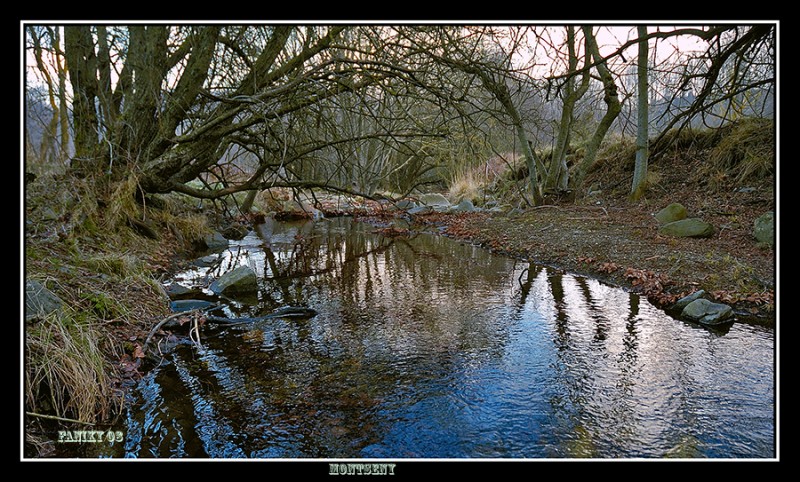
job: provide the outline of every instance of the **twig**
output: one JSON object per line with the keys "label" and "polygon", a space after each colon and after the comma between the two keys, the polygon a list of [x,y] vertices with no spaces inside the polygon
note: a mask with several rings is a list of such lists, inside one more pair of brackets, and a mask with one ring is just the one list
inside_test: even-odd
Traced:
{"label": "twig", "polygon": [[96,424],[91,422],[86,422],[73,419],[65,418],[56,416],[40,414],[32,412],[25,411],[26,415],[47,419],[82,424],[94,426]]}
{"label": "twig", "polygon": [[[192,327],[190,329],[190,338],[198,347],[202,349],[202,344],[200,340],[199,325],[199,320],[198,322],[199,317],[195,315],[193,319]],[[191,334],[194,333],[194,336]],[[196,336],[196,341],[195,339]]]}
{"label": "twig", "polygon": [[158,329],[159,329],[167,322],[175,318],[182,316],[187,316],[200,311],[196,309],[188,311],[175,313],[165,318],[152,328],[148,335],[142,348],[143,353],[144,352],[152,337]]}

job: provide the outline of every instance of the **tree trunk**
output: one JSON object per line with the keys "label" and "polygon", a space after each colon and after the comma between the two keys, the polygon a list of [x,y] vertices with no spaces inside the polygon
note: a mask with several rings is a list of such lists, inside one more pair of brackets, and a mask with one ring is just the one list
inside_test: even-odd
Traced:
{"label": "tree trunk", "polygon": [[96,59],[91,31],[89,26],[83,25],[68,25],[64,27],[65,49],[65,58],[73,92],[73,119],[75,138],[75,157],[91,164],[97,164],[101,159],[97,156],[98,138],[98,129],[95,102],[97,92]]}
{"label": "tree trunk", "polygon": [[[621,104],[618,97],[617,87],[612,76],[605,63],[601,62],[596,67],[604,87],[604,101],[607,106],[607,110],[586,147],[584,158],[578,168],[575,178],[575,185],[579,186],[583,181],[590,168],[594,165],[597,153],[606,134],[621,110]],[[591,27],[584,27],[587,48],[590,52],[594,62],[600,62],[602,58],[596,40],[593,35]]]}
{"label": "tree trunk", "polygon": [[138,162],[146,161],[158,156],[159,152],[150,152],[149,147],[157,135],[159,123],[159,106],[161,90],[167,58],[167,45],[168,31],[165,25],[135,25],[130,27],[130,39],[126,66],[131,68],[133,81],[132,90],[126,97],[122,118],[124,126],[119,144],[128,154],[131,160]]}
{"label": "tree trunk", "polygon": [[[589,76],[587,70],[582,75],[581,85],[576,89],[575,84],[575,76],[568,77],[564,87],[563,104],[556,145],[552,153],[550,165],[546,182],[546,187],[567,190],[569,181],[569,174],[566,157],[569,145],[575,105],[588,89],[589,85]],[[574,27],[568,25],[567,30],[568,64],[568,72],[575,72],[578,62],[575,45],[575,36]],[[589,59],[587,50],[584,68],[588,65]]]}
{"label": "tree trunk", "polygon": [[529,174],[529,183],[533,199],[533,205],[539,205],[543,203],[543,197],[537,175],[536,159],[529,143],[521,122],[515,124],[517,136],[522,148]]}
{"label": "tree trunk", "polygon": [[[485,88],[495,96],[511,119],[527,165],[529,173],[529,182],[534,205],[540,205],[543,201],[543,197],[537,169],[537,160],[529,143],[525,132],[520,114],[513,102],[511,95],[506,84],[501,81],[496,81],[485,71],[478,69],[477,72],[473,69],[465,69],[461,68],[465,71],[478,74]],[[546,177],[546,173],[542,172],[541,175]]]}
{"label": "tree trunk", "polygon": [[643,40],[639,43],[637,71],[638,84],[637,89],[638,100],[637,105],[637,145],[634,174],[630,196],[632,200],[638,200],[644,193],[646,186],[647,167],[648,161],[648,122],[649,118],[648,109],[648,43],[646,39],[647,31],[646,26],[638,26],[639,37]]}
{"label": "tree trunk", "polygon": [[60,39],[59,28],[54,29],[53,43],[53,49],[56,53],[55,60],[57,68],[58,80],[59,104],[60,128],[60,141],[61,145],[60,156],[60,161],[65,162],[69,156],[70,133],[69,126],[69,119],[67,98],[66,91],[66,81],[67,73],[62,54],[60,52]]}
{"label": "tree trunk", "polygon": [[[30,38],[33,40],[34,48],[34,55],[37,67],[40,71],[45,79],[47,85],[48,99],[52,115],[50,120],[40,140],[39,145],[38,160],[43,164],[52,162],[51,152],[56,144],[56,140],[59,121],[59,107],[56,103],[55,86],[48,69],[44,64],[43,51],[41,43],[42,37],[34,28],[29,26],[28,29]],[[48,32],[52,35],[52,31]]]}
{"label": "tree trunk", "polygon": [[246,214],[250,212],[256,197],[259,191],[257,190],[252,190],[247,192],[247,194],[243,202],[240,207],[241,213]]}

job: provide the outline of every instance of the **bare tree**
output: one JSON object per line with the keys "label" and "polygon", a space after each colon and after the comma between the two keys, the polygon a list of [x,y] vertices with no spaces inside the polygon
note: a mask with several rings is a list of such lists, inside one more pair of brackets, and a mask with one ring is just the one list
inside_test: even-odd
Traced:
{"label": "bare tree", "polygon": [[647,26],[638,26],[637,31],[641,40],[639,44],[637,65],[638,69],[637,110],[637,127],[635,167],[631,191],[631,198],[636,201],[643,195],[646,185],[648,154],[648,123],[649,119],[648,112],[649,99],[648,90],[648,55]]}
{"label": "bare tree", "polygon": [[[541,203],[544,189],[580,186],[622,107],[617,85],[625,51],[634,44],[690,35],[708,42],[707,54],[676,77],[675,97],[683,87],[698,92],[691,107],[672,112],[667,127],[683,123],[717,105],[731,105],[734,112],[748,100],[744,93],[774,82],[769,55],[762,54],[774,42],[774,29],[767,25],[655,30],[601,54],[592,26],[565,27],[566,40],[553,42],[532,27],[442,26],[359,26],[107,25],[27,26],[26,31],[34,58],[44,60],[54,53],[55,70],[42,60],[34,67],[52,88],[48,97],[53,116],[46,121],[49,126],[60,125],[62,143],[68,140],[65,124],[71,107],[75,165],[93,175],[135,175],[143,191],[155,193],[175,191],[210,200],[238,192],[280,187],[300,188],[317,187],[366,196],[383,184],[409,190],[428,174],[439,171],[457,139],[467,139],[476,131],[489,140],[500,125],[526,160],[533,203]],[[588,136],[583,157],[570,171],[566,153],[577,126],[576,109],[586,94],[602,95],[605,111]],[[542,117],[548,84],[556,88],[560,102],[547,114],[557,127],[551,132],[530,120]],[[536,51],[563,58],[563,71],[543,76],[535,65]],[[533,147],[541,138],[555,146],[546,166]],[[226,178],[224,183],[200,188],[190,182],[210,174]],[[67,105],[66,91],[72,91],[71,105]],[[238,165],[247,157],[247,168]]]}

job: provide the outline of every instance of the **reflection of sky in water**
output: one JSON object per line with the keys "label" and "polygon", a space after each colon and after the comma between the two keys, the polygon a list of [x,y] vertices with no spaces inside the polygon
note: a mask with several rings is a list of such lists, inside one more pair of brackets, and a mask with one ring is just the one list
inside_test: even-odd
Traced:
{"label": "reflection of sky in water", "polygon": [[284,304],[304,304],[320,312],[310,320],[277,319],[206,333],[204,354],[183,350],[141,385],[129,420],[127,453],[141,456],[368,457],[773,457],[773,331],[738,323],[725,332],[715,332],[668,317],[645,300],[592,280],[538,268],[439,237],[385,238],[369,234],[370,227],[339,219],[318,223],[260,226],[259,237],[248,237],[221,254],[220,265],[181,274],[192,283],[246,264],[262,277],[259,312]]}

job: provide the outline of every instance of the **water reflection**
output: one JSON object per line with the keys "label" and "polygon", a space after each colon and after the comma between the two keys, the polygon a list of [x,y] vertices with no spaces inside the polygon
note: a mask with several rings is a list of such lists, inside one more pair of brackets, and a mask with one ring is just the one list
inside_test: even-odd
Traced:
{"label": "water reflection", "polygon": [[273,223],[260,226],[257,232],[221,254],[217,266],[190,270],[178,277],[183,283],[205,286],[211,278],[244,263],[260,274],[259,295],[247,303],[231,302],[226,310],[232,315],[257,316],[285,304],[313,306],[320,314],[311,320],[274,319],[207,332],[202,353],[184,346],[144,378],[133,396],[123,455],[139,457],[514,457],[774,457],[773,396],[773,331],[737,323],[726,333],[716,333],[668,317],[641,298],[591,280],[521,263],[440,237],[388,238],[372,234],[369,226],[342,219],[315,223]]}

